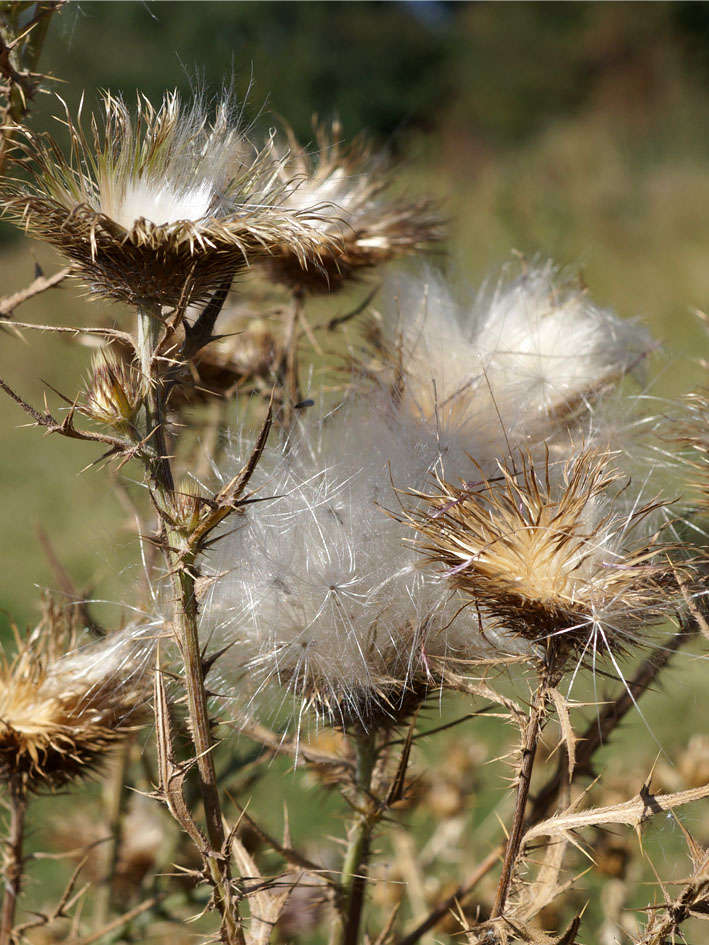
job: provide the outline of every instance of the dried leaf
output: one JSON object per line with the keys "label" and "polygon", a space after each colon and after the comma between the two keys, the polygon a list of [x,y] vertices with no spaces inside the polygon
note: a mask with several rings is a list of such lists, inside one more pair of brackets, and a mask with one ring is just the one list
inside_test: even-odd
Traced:
{"label": "dried leaf", "polygon": [[629,825],[637,830],[648,820],[657,814],[665,812],[709,796],[709,784],[701,787],[668,794],[655,795],[645,788],[631,800],[615,805],[592,809],[587,811],[557,814],[530,828],[525,835],[523,843],[527,843],[539,836],[555,836],[587,826],[616,823]]}

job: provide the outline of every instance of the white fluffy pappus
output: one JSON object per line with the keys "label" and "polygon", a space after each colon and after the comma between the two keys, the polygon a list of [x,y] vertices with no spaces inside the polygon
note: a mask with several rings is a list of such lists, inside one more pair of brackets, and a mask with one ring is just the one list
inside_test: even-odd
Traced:
{"label": "white fluffy pappus", "polygon": [[[211,653],[226,649],[215,665],[219,692],[239,695],[258,712],[290,700],[336,721],[367,723],[377,711],[396,715],[396,703],[419,684],[444,685],[440,667],[531,652],[535,642],[468,607],[450,583],[422,566],[399,511],[425,499],[434,474],[475,489],[475,479],[500,477],[500,468],[520,446],[540,456],[553,477],[585,443],[600,394],[613,387],[650,347],[644,331],[591,304],[582,291],[556,287],[551,266],[531,272],[464,307],[455,302],[441,277],[402,280],[398,294],[400,345],[393,342],[375,383],[361,388],[322,421],[306,419],[287,449],[268,450],[252,481],[260,500],[230,522],[210,558],[214,579],[203,603],[202,638]],[[617,501],[632,514],[640,493],[628,487]],[[274,696],[273,682],[281,686],[281,696]]]}
{"label": "white fluffy pappus", "polygon": [[[388,341],[391,362],[399,361],[403,377],[402,405],[420,426],[436,432],[444,455],[450,451],[471,455],[482,467],[490,469],[496,460],[522,444],[529,447],[571,427],[588,413],[597,399],[643,359],[651,344],[643,328],[594,305],[581,287],[558,283],[554,268],[549,264],[529,271],[510,283],[501,280],[492,293],[482,291],[469,303],[457,302],[443,276],[428,273],[419,278],[401,277],[390,289],[389,308],[394,312],[400,339]],[[445,474],[459,475],[459,460],[452,460]]]}
{"label": "white fluffy pappus", "polygon": [[[392,482],[392,468],[402,477],[405,470],[420,485],[436,461],[437,453],[411,452],[412,443],[398,441],[384,413],[365,408],[359,402],[336,410],[323,424],[303,433],[297,448],[273,450],[257,473],[258,498],[275,497],[248,507],[216,545],[210,561],[215,577],[203,602],[202,637],[210,652],[228,648],[215,663],[213,690],[234,695],[260,713],[273,714],[291,699],[299,712],[311,706],[320,717],[342,724],[369,724],[376,715],[395,719],[412,692],[438,684],[428,661],[464,658],[491,652],[488,643],[476,632],[474,642],[466,638],[464,653],[458,652],[460,641],[451,629],[460,604],[444,584],[420,567],[419,557],[406,541],[408,529],[388,513],[400,501]],[[276,695],[272,683],[281,686],[281,696]]]}

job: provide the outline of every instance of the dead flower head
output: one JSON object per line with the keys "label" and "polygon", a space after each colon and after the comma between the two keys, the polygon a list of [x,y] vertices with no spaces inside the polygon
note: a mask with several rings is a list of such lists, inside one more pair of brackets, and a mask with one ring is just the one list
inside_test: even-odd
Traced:
{"label": "dead flower head", "polygon": [[92,118],[90,141],[83,131],[80,114],[75,123],[67,109],[66,123],[71,139],[71,156],[65,155],[50,135],[39,136],[24,128],[18,162],[31,170],[32,183],[15,180],[6,193],[4,210],[33,236],[45,240],[69,257],[96,293],[134,303],[177,304],[189,283],[191,300],[203,298],[259,254],[286,253],[295,265],[319,264],[320,256],[332,250],[331,240],[312,228],[310,213],[283,204],[286,188],[269,148],[257,154],[234,119],[235,108],[228,95],[220,102],[210,123],[203,100],[186,107],[175,92],[166,94],[158,110],[144,97],[139,97],[135,120],[122,99],[105,92],[102,121]]}
{"label": "dead flower head", "polygon": [[[399,257],[424,250],[443,238],[443,224],[431,200],[414,201],[386,196],[394,177],[383,160],[374,156],[368,143],[360,137],[347,147],[341,143],[341,125],[336,120],[329,129],[322,125],[316,130],[317,150],[313,153],[301,146],[290,129],[285,132],[290,150],[273,143],[279,177],[289,188],[284,206],[297,213],[310,210],[312,217],[311,224],[315,235],[316,265],[303,266],[296,253],[288,250],[263,260],[269,273],[278,280],[299,289],[311,292],[328,292],[338,288],[347,280],[357,276],[361,271]],[[334,242],[338,248],[334,253],[328,251]]]}
{"label": "dead flower head", "polygon": [[62,651],[69,641],[63,627],[58,628],[55,610],[50,620],[46,620],[22,642],[16,655],[10,660],[3,657],[0,663],[0,779],[22,790],[53,789],[88,775],[114,745],[136,727],[146,695],[146,654],[153,648],[149,639],[133,632],[122,632],[96,644],[62,655]]}
{"label": "dead flower head", "polygon": [[421,533],[416,543],[432,563],[444,566],[446,579],[505,630],[536,642],[554,640],[558,649],[585,657],[599,649],[612,657],[632,643],[642,642],[647,628],[671,613],[677,601],[675,571],[667,556],[673,547],[661,540],[663,525],[652,525],[662,504],[625,500],[609,455],[587,450],[570,458],[559,473],[552,469],[548,458],[540,470],[528,454],[499,464],[499,475],[455,487],[439,479],[437,493],[425,497],[427,505],[413,513],[409,522]]}

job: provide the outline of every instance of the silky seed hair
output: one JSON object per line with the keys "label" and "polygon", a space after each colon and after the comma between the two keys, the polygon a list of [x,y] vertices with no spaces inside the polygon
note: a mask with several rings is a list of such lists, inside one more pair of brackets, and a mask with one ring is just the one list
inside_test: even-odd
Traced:
{"label": "silky seed hair", "polygon": [[[449,630],[459,607],[449,589],[419,567],[416,552],[403,541],[408,531],[387,512],[397,501],[392,481],[392,468],[400,475],[406,470],[422,483],[438,454],[417,455],[417,445],[396,435],[389,418],[358,401],[302,423],[298,438],[267,451],[252,480],[257,503],[243,510],[238,521],[226,526],[209,556],[213,577],[203,601],[201,635],[205,652],[222,652],[214,667],[211,689],[235,700],[243,710],[272,717],[278,706],[302,720],[312,709],[319,720],[339,724],[372,724],[374,719],[395,718],[400,707],[409,705],[409,695],[440,685],[440,676],[432,669],[433,661],[458,658],[449,645]],[[468,638],[466,658],[490,652],[486,642],[478,637],[477,646]]]}
{"label": "silky seed hair", "polygon": [[[205,647],[226,651],[215,666],[221,691],[250,699],[256,713],[273,704],[273,684],[302,711],[312,706],[325,718],[365,718],[419,680],[445,686],[443,667],[532,652],[550,634],[562,635],[568,652],[582,652],[590,637],[613,633],[614,653],[641,631],[639,612],[647,606],[649,625],[666,614],[672,580],[660,553],[663,504],[645,500],[621,483],[621,457],[582,447],[589,416],[600,412],[604,392],[616,386],[648,342],[644,333],[595,308],[584,295],[558,307],[553,291],[552,267],[543,267],[467,309],[471,325],[464,326],[442,277],[401,281],[412,294],[412,308],[402,306],[399,351],[376,350],[380,365],[358,365],[367,381],[355,385],[347,400],[318,421],[311,417],[298,420],[285,449],[268,450],[252,481],[260,501],[220,538],[211,557],[214,577],[206,599],[202,631]],[[519,383],[510,362],[524,365],[531,349],[546,374],[547,399],[519,397]],[[497,536],[492,545],[502,570],[477,577],[475,551]],[[407,540],[414,524],[439,568],[423,568],[420,553]],[[512,312],[519,351],[503,344]],[[575,365],[562,329],[567,319],[576,342]],[[545,589],[530,583],[543,561],[548,569]],[[464,511],[476,524],[470,535],[458,517]],[[457,412],[445,414],[445,398],[458,399]],[[519,342],[525,312],[536,317]],[[469,583],[474,575],[488,590],[488,599]],[[527,585],[521,589],[515,565],[525,569]],[[565,397],[573,401],[573,409],[552,409]],[[440,495],[429,493],[432,474],[438,479]],[[484,381],[491,375],[499,379],[493,392]],[[515,426],[503,417],[515,407]],[[456,558],[451,536],[463,547]]]}
{"label": "silky seed hair", "polygon": [[573,283],[563,283],[551,263],[527,270],[517,279],[502,278],[492,291],[483,289],[469,301],[458,301],[444,275],[432,272],[398,277],[389,285],[369,363],[360,361],[359,371],[378,388],[385,387],[397,402],[399,412],[420,434],[436,436],[446,463],[446,473],[453,482],[458,475],[465,477],[468,454],[490,473],[497,459],[519,445],[528,448],[558,439],[562,449],[579,426],[588,427],[588,418],[629,372],[641,366],[651,344],[644,329],[594,305],[585,290]]}

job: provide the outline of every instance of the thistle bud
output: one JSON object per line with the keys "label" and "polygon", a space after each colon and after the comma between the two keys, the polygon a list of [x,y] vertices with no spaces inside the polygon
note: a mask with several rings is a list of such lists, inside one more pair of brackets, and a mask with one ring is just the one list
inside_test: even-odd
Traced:
{"label": "thistle bud", "polygon": [[85,395],[85,402],[80,409],[93,420],[119,429],[125,429],[132,426],[142,399],[138,374],[131,366],[119,360],[110,350],[104,349],[94,357],[92,373]]}
{"label": "thistle bud", "polygon": [[173,500],[174,506],[173,510],[176,526],[186,534],[192,533],[199,523],[202,501],[198,485],[191,479],[185,479],[179,485],[178,490],[174,493]]}

